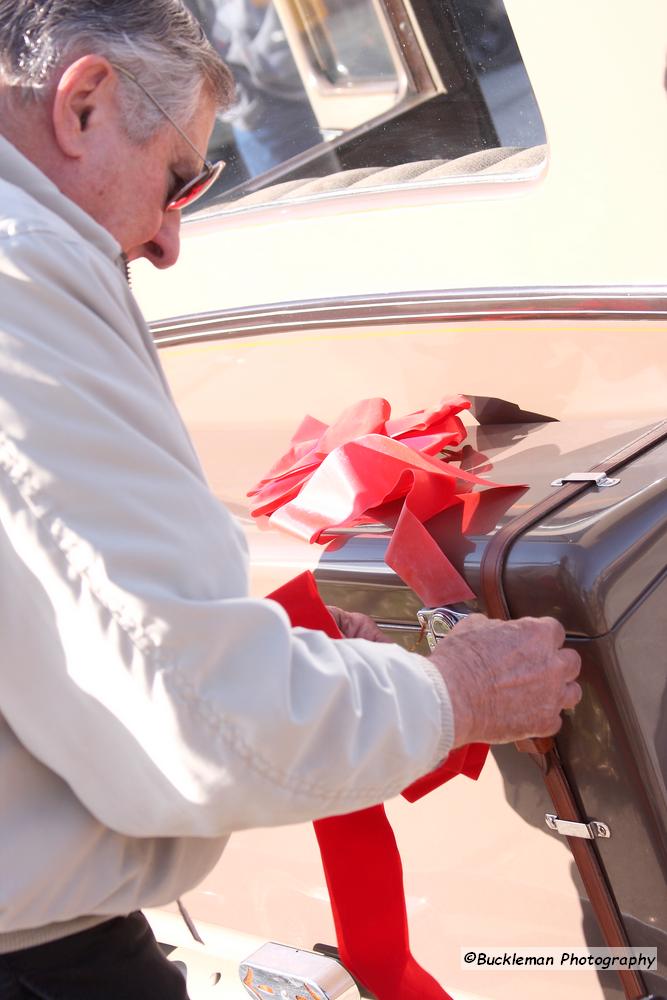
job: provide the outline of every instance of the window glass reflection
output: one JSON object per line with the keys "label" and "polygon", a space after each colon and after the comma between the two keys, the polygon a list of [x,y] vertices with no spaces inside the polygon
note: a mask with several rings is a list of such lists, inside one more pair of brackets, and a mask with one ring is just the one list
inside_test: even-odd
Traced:
{"label": "window glass reflection", "polygon": [[211,41],[233,71],[236,83],[236,101],[232,109],[221,117],[213,137],[213,144],[228,162],[224,180],[227,187],[261,174],[322,141],[322,136],[274,4],[243,0],[189,0],[189,6],[200,19]]}
{"label": "window glass reflection", "polygon": [[[244,204],[255,204],[261,188],[278,184],[298,197],[299,182],[327,178],[316,190],[335,190],[354,170],[357,187],[383,183],[383,171],[393,170],[390,183],[418,183],[425,171],[406,169],[415,163],[452,176],[447,165],[470,154],[483,154],[503,148],[507,154],[539,147],[546,141],[541,118],[502,0],[185,0],[202,24],[210,40],[232,69],[238,87],[235,105],[218,119],[209,150],[209,157],[226,159],[228,166],[208,197],[208,204],[245,199]],[[476,159],[477,169],[489,170],[504,158],[519,165],[536,161],[496,156]],[[338,174],[340,183],[327,180]]]}
{"label": "window glass reflection", "polygon": [[306,0],[288,0],[302,34],[306,51],[312,68],[334,86],[344,86],[380,78],[395,79],[396,71],[374,4],[369,0]]}

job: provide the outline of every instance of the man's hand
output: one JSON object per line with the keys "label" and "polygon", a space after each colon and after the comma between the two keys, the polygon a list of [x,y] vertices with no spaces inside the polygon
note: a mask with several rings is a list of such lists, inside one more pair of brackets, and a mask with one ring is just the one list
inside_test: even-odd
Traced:
{"label": "man's hand", "polygon": [[535,736],[549,736],[561,728],[560,712],[577,704],[583,695],[576,679],[580,669],[580,656],[574,650],[561,648],[566,637],[563,627],[553,618],[524,618],[508,622],[487,619],[481,615],[473,615],[455,627],[453,633],[440,642],[429,661],[439,669],[447,685],[454,712],[455,748],[471,742],[505,743]]}
{"label": "man's hand", "polygon": [[381,631],[372,619],[364,614],[356,612],[351,612],[332,606],[327,606],[343,636],[347,638],[361,638],[377,642],[392,642]]}

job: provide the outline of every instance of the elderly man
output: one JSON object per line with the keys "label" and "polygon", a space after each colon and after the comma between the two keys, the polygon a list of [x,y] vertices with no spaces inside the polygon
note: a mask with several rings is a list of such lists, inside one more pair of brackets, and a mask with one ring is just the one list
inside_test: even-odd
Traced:
{"label": "elderly man", "polygon": [[452,748],[474,740],[500,742],[557,731],[560,711],[579,700],[577,654],[562,649],[563,631],[552,619],[503,624],[475,617],[428,660],[378,641],[372,624],[360,616],[338,616],[348,638],[333,643],[321,633],[291,628],[277,604],[247,597],[245,545],[239,528],[211,494],[167,388],[153,344],[126,282],[125,259],[144,255],[160,268],[176,261],[180,206],[201,191],[217,171],[203,160],[216,111],[230,101],[230,77],[179,0],[0,0],[0,607],[3,662],[0,683],[0,768],[2,775],[0,913],[0,997],[81,998],[88,1000],[185,997],[183,979],[162,957],[138,909],[173,900],[197,883],[216,862],[231,831],[346,812],[386,799],[437,765]]}

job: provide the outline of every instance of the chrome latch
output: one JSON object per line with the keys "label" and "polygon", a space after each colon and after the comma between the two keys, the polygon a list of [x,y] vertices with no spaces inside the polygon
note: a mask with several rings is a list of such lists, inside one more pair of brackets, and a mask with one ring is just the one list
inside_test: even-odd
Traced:
{"label": "chrome latch", "polygon": [[608,839],[611,837],[611,832],[609,827],[605,823],[596,820],[592,820],[587,823],[570,821],[560,819],[554,814],[545,814],[545,820],[548,827],[562,835],[570,837],[574,837],[593,840],[597,838]]}
{"label": "chrome latch", "polygon": [[469,612],[460,611],[447,607],[438,607],[436,608],[424,608],[419,611],[417,616],[419,624],[425,633],[430,650],[434,650],[439,640],[443,638],[462,620],[468,617]]}
{"label": "chrome latch", "polygon": [[283,1000],[360,1000],[360,994],[355,982],[340,962],[318,953],[291,947],[273,942],[269,942],[261,947],[240,964],[239,973],[242,984],[249,995],[257,1000],[265,1000],[272,995]]}
{"label": "chrome latch", "polygon": [[611,487],[619,484],[621,480],[618,478],[610,478],[604,473],[586,472],[580,473],[574,472],[564,477],[552,481],[551,486],[555,487],[559,487],[569,483],[585,482],[589,482],[594,485],[599,489]]}

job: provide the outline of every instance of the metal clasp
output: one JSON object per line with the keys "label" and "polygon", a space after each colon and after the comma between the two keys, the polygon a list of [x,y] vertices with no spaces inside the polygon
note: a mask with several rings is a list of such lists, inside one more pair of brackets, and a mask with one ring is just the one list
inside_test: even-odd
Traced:
{"label": "metal clasp", "polygon": [[599,489],[611,487],[619,484],[621,480],[618,478],[610,478],[603,472],[598,473],[592,472],[573,472],[564,477],[552,481],[551,486],[556,487],[560,487],[568,483],[589,482],[594,485]]}
{"label": "metal clasp", "polygon": [[420,626],[424,630],[430,651],[434,650],[439,640],[443,638],[462,620],[468,617],[469,612],[456,610],[448,607],[438,607],[436,608],[424,608],[419,611],[417,616]]}
{"label": "metal clasp", "polygon": [[609,827],[605,823],[596,820],[592,820],[587,823],[570,821],[560,819],[554,814],[545,814],[545,820],[548,827],[562,835],[570,837],[574,837],[593,840],[597,838],[608,839],[611,837],[611,832]]}

